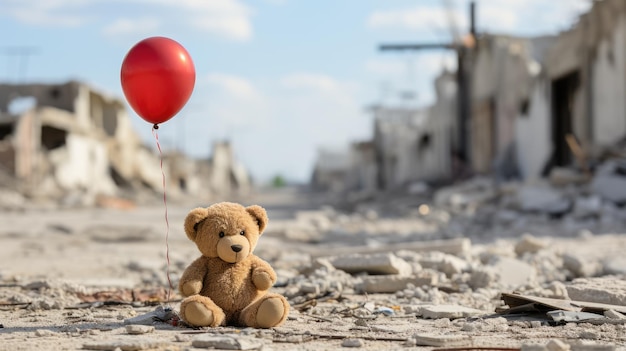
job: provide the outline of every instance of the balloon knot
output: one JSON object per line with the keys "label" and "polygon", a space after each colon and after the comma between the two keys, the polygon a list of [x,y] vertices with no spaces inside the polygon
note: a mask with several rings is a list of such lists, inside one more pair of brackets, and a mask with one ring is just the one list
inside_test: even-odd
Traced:
{"label": "balloon knot", "polygon": [[158,124],[154,124],[153,127],[153,129],[158,130],[159,128]]}

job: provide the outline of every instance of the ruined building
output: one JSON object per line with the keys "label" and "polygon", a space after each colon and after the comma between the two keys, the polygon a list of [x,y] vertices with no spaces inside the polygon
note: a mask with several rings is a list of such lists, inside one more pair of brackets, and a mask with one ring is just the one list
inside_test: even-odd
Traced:
{"label": "ruined building", "polygon": [[[435,82],[436,100],[432,106],[419,109],[404,109],[381,106],[375,109],[374,136],[377,190],[405,189],[415,182],[452,181],[472,175],[488,175],[500,180],[522,179],[527,181],[548,176],[558,167],[577,167],[586,171],[610,155],[623,154],[626,143],[626,16],[626,0],[604,0],[594,2],[592,8],[569,29],[557,35],[529,37],[482,33],[466,49],[465,66],[470,78],[469,90],[464,90],[472,108],[461,126],[457,101],[458,79],[452,72],[443,72]],[[371,167],[351,166],[351,170],[362,174],[349,176],[344,179],[364,178]],[[464,145],[457,145],[459,130],[464,130]],[[455,150],[463,150],[464,160],[456,154]]]}
{"label": "ruined building", "polygon": [[[32,198],[61,199],[69,194],[79,195],[83,200],[83,204],[90,204],[99,196],[111,196],[128,195],[141,190],[158,191],[162,190],[162,177],[158,153],[144,144],[132,128],[125,104],[122,100],[105,95],[80,82],[72,81],[63,84],[0,84],[0,186],[10,187]],[[164,155],[164,171],[168,180],[168,190],[172,195],[181,194],[210,195],[214,189],[239,189],[240,185],[247,187],[247,171],[233,161],[215,162],[192,160],[181,154],[175,152]],[[235,182],[230,178],[215,178],[222,173],[237,173]],[[220,158],[227,159],[234,157],[230,151]]]}

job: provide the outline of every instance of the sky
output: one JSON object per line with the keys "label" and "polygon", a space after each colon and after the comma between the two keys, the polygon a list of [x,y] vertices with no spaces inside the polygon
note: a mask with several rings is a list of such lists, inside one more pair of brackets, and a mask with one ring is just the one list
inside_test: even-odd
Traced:
{"label": "sky", "polygon": [[[432,80],[442,69],[455,69],[455,57],[449,52],[438,50],[418,53],[380,52],[378,46],[384,43],[448,42],[468,31],[468,0],[0,0],[0,80],[7,82],[34,82],[61,83],[73,79],[85,82],[97,90],[124,99],[120,83],[120,66],[128,50],[140,40],[153,36],[166,36],[177,41],[187,49],[195,64],[196,82],[193,94],[183,110],[159,129],[159,138],[164,151],[181,150],[194,157],[208,157],[214,141],[229,140],[233,145],[237,159],[247,167],[256,181],[262,183],[279,174],[291,181],[304,182],[309,180],[319,148],[342,149],[354,141],[366,140],[372,137],[372,116],[368,109],[373,105],[404,106],[425,106],[433,102]],[[477,0],[477,32],[529,35],[554,34],[572,27],[580,13],[589,8],[590,0]],[[135,129],[150,146],[155,144],[150,125],[129,109],[129,113]],[[21,56],[10,54],[15,47],[29,48],[31,55]]]}

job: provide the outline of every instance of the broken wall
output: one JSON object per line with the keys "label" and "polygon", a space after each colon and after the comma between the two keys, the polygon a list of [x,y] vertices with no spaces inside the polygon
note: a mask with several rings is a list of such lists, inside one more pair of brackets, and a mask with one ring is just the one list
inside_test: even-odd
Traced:
{"label": "broken wall", "polygon": [[552,153],[551,132],[550,86],[546,79],[538,79],[532,86],[528,102],[528,109],[526,113],[521,113],[516,120],[515,128],[517,148],[516,153],[520,172],[523,179],[536,179],[541,177],[543,169]]}
{"label": "broken wall", "polygon": [[594,142],[600,146],[608,146],[620,140],[626,136],[626,16],[621,15],[616,22],[615,27],[611,35],[602,39],[597,48],[596,56],[591,68],[593,73],[592,84],[592,95],[593,101],[592,108],[594,120],[592,129]]}

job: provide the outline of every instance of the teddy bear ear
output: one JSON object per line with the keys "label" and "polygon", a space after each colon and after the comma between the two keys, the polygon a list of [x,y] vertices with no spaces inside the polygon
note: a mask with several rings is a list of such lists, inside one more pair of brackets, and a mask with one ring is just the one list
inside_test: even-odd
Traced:
{"label": "teddy bear ear", "polygon": [[246,207],[246,211],[256,220],[259,227],[259,234],[263,234],[262,233],[266,227],[268,222],[268,217],[265,209],[262,207],[258,205],[251,205],[253,206]]}
{"label": "teddy bear ear", "polygon": [[185,232],[190,240],[195,241],[197,233],[198,226],[203,220],[207,218],[208,214],[208,209],[204,208],[195,208],[189,212],[185,220],[184,226]]}

